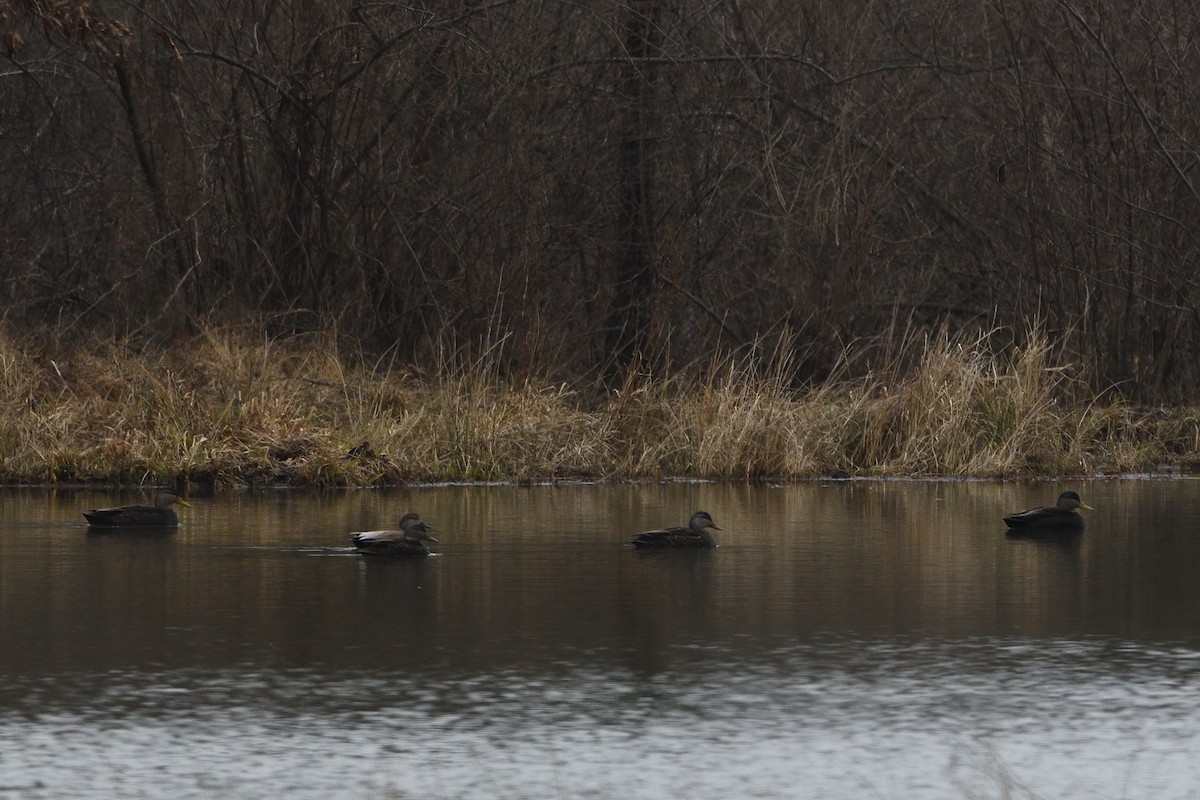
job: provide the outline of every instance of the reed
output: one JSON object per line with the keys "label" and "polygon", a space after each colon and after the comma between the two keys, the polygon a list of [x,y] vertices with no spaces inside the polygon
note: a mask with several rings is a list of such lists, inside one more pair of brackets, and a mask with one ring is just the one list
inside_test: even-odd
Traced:
{"label": "reed", "polygon": [[140,348],[129,342],[98,340],[74,348],[68,358],[49,353],[50,346],[0,332],[0,478],[10,482],[145,483],[179,479],[223,484],[362,485],[440,481],[512,481],[686,477],[729,480],[804,479],[843,469],[857,475],[994,476],[1142,471],[1165,464],[1191,464],[1200,452],[1200,415],[1191,408],[1144,410],[1087,394],[1069,359],[1035,331],[1016,349],[1003,353],[988,335],[967,340],[942,335],[908,343],[879,365],[852,376],[848,367],[820,386],[796,387],[789,357],[725,357],[684,373],[661,377],[631,370],[621,388],[598,396],[548,381],[504,381],[495,363],[441,364],[430,374],[340,351],[334,336],[270,340],[227,329],[213,329],[164,349]]}

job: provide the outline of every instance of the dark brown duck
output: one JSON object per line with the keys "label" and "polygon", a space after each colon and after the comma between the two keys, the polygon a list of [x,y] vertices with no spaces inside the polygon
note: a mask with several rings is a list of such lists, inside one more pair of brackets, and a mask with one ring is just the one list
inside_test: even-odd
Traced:
{"label": "dark brown duck", "polygon": [[1065,491],[1059,497],[1055,506],[1033,508],[1006,516],[1003,520],[1010,529],[1025,531],[1077,530],[1082,530],[1086,523],[1084,517],[1076,509],[1092,510],[1075,491]]}
{"label": "dark brown duck", "polygon": [[365,555],[423,557],[432,554],[425,542],[437,543],[439,541],[428,533],[433,528],[420,519],[418,514],[409,512],[401,517],[398,530],[384,530],[352,533],[350,537],[359,553]]}
{"label": "dark brown duck", "polygon": [[687,547],[694,548],[715,548],[717,544],[709,529],[721,530],[706,511],[697,511],[691,517],[686,527],[671,527],[637,533],[632,541],[633,546],[641,548]]}
{"label": "dark brown duck", "polygon": [[91,527],[177,527],[180,521],[172,506],[177,504],[188,508],[191,504],[171,490],[159,490],[153,506],[135,505],[97,509],[82,512]]}

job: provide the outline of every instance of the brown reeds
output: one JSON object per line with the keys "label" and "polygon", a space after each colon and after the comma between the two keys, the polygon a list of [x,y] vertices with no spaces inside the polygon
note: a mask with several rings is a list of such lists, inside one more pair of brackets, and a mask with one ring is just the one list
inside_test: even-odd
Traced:
{"label": "brown reeds", "polygon": [[840,378],[815,387],[796,387],[787,361],[726,358],[699,370],[657,378],[632,371],[620,389],[594,397],[565,385],[501,381],[493,364],[478,362],[425,375],[341,353],[332,337],[268,340],[214,328],[165,350],[140,350],[127,342],[95,341],[63,360],[5,334],[0,341],[0,477],[7,481],[142,483],[197,479],[219,484],[368,485],[437,481],[510,481],[686,477],[734,480],[803,479],[844,470],[856,475],[994,476],[1138,471],[1193,460],[1200,447],[1200,420],[1190,410],[1148,412],[1090,395],[1066,358],[1036,332],[1010,352],[997,352],[989,335],[967,341],[944,336],[911,343],[891,362],[856,379]]}

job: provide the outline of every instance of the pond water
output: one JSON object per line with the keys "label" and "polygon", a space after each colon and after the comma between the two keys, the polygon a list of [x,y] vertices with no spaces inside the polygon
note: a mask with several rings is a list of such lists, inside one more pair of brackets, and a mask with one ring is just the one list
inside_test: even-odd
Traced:
{"label": "pond water", "polygon": [[[235,492],[194,500],[175,533],[89,534],[80,510],[141,500],[140,494],[12,489],[0,492],[0,798],[350,798],[1185,798],[1200,792],[1200,480],[1162,479],[1062,483],[834,482],[771,487],[685,484],[623,486],[439,487],[329,493]],[[1052,501],[1062,488],[1077,488],[1094,510],[1086,533],[1064,542],[1009,539],[1000,520],[1003,513]],[[438,555],[416,562],[357,557],[347,532],[389,527],[407,510],[417,510],[436,528]],[[626,545],[633,531],[684,522],[695,509],[708,510],[722,529],[716,551],[644,553]]]}

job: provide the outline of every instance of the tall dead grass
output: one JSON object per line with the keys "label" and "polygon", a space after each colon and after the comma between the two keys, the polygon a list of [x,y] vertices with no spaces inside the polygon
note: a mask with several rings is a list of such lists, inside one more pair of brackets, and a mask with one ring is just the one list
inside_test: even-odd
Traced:
{"label": "tall dead grass", "polygon": [[273,341],[215,328],[165,351],[141,350],[125,342],[93,341],[60,359],[31,342],[0,333],[0,477],[11,482],[90,481],[140,483],[185,479],[231,484],[357,485],[433,481],[694,477],[736,480],[799,479],[845,470],[854,474],[985,476],[1136,471],[1171,462],[1193,461],[1200,446],[1200,422],[1189,408],[1148,413],[1088,395],[1066,359],[1036,332],[1011,354],[994,353],[990,336],[967,340],[944,337],[912,343],[900,357],[864,375],[797,390],[788,359],[721,359],[694,374],[655,378],[632,372],[621,389],[592,400],[568,386],[498,380],[494,364],[438,367],[433,376],[341,353],[333,337]]}

